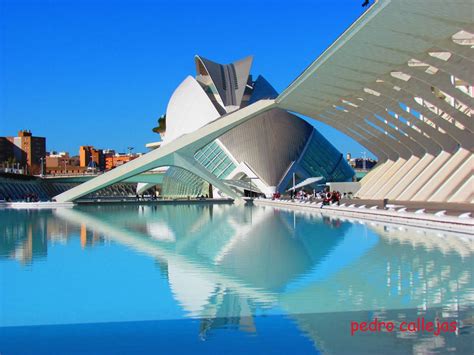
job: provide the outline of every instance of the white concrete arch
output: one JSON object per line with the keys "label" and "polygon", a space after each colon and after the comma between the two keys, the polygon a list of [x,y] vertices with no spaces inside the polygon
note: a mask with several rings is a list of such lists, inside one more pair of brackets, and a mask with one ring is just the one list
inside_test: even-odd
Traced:
{"label": "white concrete arch", "polygon": [[329,113],[333,118],[342,122],[356,132],[381,149],[388,158],[390,160],[395,160],[399,157],[399,153],[393,145],[386,138],[382,133],[373,128],[369,125],[363,122],[357,122],[357,121],[333,112],[325,112],[327,117]]}
{"label": "white concrete arch", "polygon": [[[399,140],[402,145],[406,145],[408,151],[406,151],[397,158],[397,163],[392,167],[386,171],[386,179],[380,179],[375,183],[368,184],[365,189],[369,191],[375,189],[385,191],[389,190],[404,174],[404,170],[411,169],[420,159],[426,152],[419,146],[413,145],[409,138],[386,124],[383,126],[379,120],[374,120],[379,122],[378,124],[381,129],[385,129]],[[349,108],[349,106],[345,106],[349,112],[356,110],[353,108]],[[402,165],[404,169],[399,169]],[[387,177],[387,175],[392,175],[391,177]],[[386,115],[387,118],[392,116]],[[361,105],[363,102],[359,102]],[[410,151],[410,147],[413,149]],[[366,111],[371,113],[371,111]]]}
{"label": "white concrete arch", "polygon": [[[450,142],[448,143],[446,136],[441,138],[447,146],[449,145],[453,148],[458,144],[467,144],[470,140],[470,133],[465,131],[450,123],[443,118],[430,111],[425,107],[418,104],[416,110],[424,115],[424,117],[429,119],[444,130],[449,137]],[[391,81],[401,89],[397,92],[397,96],[401,99],[405,99],[405,103],[412,103],[413,108],[413,102],[415,97],[420,97],[425,99],[428,92],[427,90],[426,83],[408,84],[406,82],[402,83],[397,81]],[[436,136],[441,137],[439,131],[429,128],[429,131]],[[416,80],[414,76],[410,80]],[[412,115],[409,111],[408,114]],[[432,127],[428,125],[429,126],[425,128]],[[448,150],[451,148],[445,148]]]}
{"label": "white concrete arch", "polygon": [[[360,115],[357,113],[349,111],[344,113],[338,113],[339,109],[330,111],[335,115],[339,114],[339,117],[348,116],[347,120],[352,123],[357,125],[361,129],[365,130],[374,136],[379,145],[385,146],[387,150],[391,150],[392,154],[395,154],[397,158],[402,157],[408,158],[411,154],[410,150],[399,141],[396,136],[400,134],[390,127],[384,127],[381,122],[374,117]],[[367,123],[368,120],[375,126],[379,128],[377,129]],[[391,156],[395,159],[395,155]]]}
{"label": "white concrete arch", "polygon": [[[438,143],[447,145],[450,144],[446,149],[450,150],[454,150],[457,146],[456,142],[452,139],[450,137],[446,137],[432,127],[424,123],[426,122],[417,121],[418,125],[416,126],[422,125],[424,129],[425,133],[429,134],[429,136],[433,136]],[[385,95],[391,100],[395,101],[392,107],[392,111],[394,111],[398,114],[402,116],[407,115],[411,116],[415,119],[418,118],[401,110],[396,99],[390,96],[396,95],[399,96],[401,94],[393,92],[391,89],[390,91],[385,91]],[[380,79],[371,85],[378,85],[382,82],[387,82],[394,79],[394,78],[383,76],[384,80],[380,81]],[[358,93],[357,92],[358,97],[362,97],[360,89]],[[414,96],[407,95],[406,97],[414,99]],[[330,85],[326,82],[324,82],[325,87]],[[379,91],[375,90],[379,96],[381,96]],[[376,99],[378,97],[375,95],[371,95],[375,98],[372,99]],[[369,85],[363,90],[370,88],[370,85]],[[387,107],[382,109],[385,113]],[[321,101],[325,100],[320,98],[320,102]],[[432,143],[428,143],[428,145],[432,145]],[[433,148],[432,150],[437,148]],[[391,85],[395,86],[394,84]],[[393,87],[390,88],[393,89]]]}
{"label": "white concrete arch", "polygon": [[[333,112],[325,112],[321,113],[316,116],[312,116],[310,111],[305,110],[305,107],[311,107],[311,97],[299,98],[299,103],[301,108],[299,112],[308,116],[312,117],[334,127],[335,128],[340,130],[344,129],[344,133],[357,141],[357,142],[366,147],[371,151],[381,160],[385,160],[389,158],[395,159],[397,153],[385,145],[377,136],[378,132],[375,132],[375,135],[365,129],[360,127],[346,117],[342,116],[337,116],[337,113]],[[379,142],[381,146],[373,143],[372,140]],[[332,116],[338,119],[332,119],[327,116]],[[342,126],[337,123],[339,122],[343,122]],[[372,130],[373,133],[376,130]]]}
{"label": "white concrete arch", "polygon": [[473,5],[472,0],[453,0],[449,4],[441,0],[379,0],[293,82],[276,100],[279,106],[321,121],[347,134],[379,156],[385,156],[374,171],[364,178],[357,196],[362,198],[444,202],[472,203],[473,131],[474,36]]}
{"label": "white concrete arch", "polygon": [[[392,159],[396,159],[400,156],[405,156],[409,155],[409,150],[404,146],[394,137],[389,135],[388,132],[381,127],[379,122],[375,117],[366,115],[351,114],[346,105],[343,109],[342,104],[339,105],[333,105],[338,108],[332,108],[327,110],[326,113],[346,121],[346,124],[354,125],[372,135],[372,137],[382,146]],[[379,128],[377,129],[367,123],[369,121],[375,126]]]}
{"label": "white concrete arch", "polygon": [[274,100],[261,100],[242,109],[227,115],[185,135],[179,137],[167,144],[125,164],[96,177],[63,193],[57,195],[54,199],[59,202],[66,202],[75,200],[90,193],[144,172],[163,166],[178,166],[190,171],[207,181],[217,188],[226,195],[233,198],[239,198],[235,191],[229,188],[224,182],[213,175],[194,159],[194,152],[217,138],[229,130],[245,122],[274,107]]}
{"label": "white concrete arch", "polygon": [[337,123],[331,119],[327,119],[324,115],[319,115],[317,120],[322,122],[342,132],[353,139],[373,153],[377,158],[379,162],[384,161],[388,159],[387,155],[381,150],[380,150],[378,146],[370,142],[367,138],[363,136],[341,123]]}
{"label": "white concrete arch", "polygon": [[[420,136],[424,136],[420,134],[415,130],[400,121],[388,113],[379,112],[381,107],[371,102],[367,94],[363,93],[365,94],[360,96],[365,100],[357,102],[358,106],[355,110],[363,110],[369,114],[374,116],[376,115],[386,121],[385,125],[390,128],[392,132],[397,130],[398,136],[402,144],[403,144],[411,151],[413,155],[418,156],[423,156],[427,151],[428,147],[423,145],[416,140],[412,138],[411,133],[416,134]],[[349,111],[353,111],[354,109],[347,106],[346,107]],[[390,127],[391,124],[395,128]]]}
{"label": "white concrete arch", "polygon": [[[409,99],[413,99],[417,96],[412,92],[408,92],[406,91],[423,88],[425,86],[425,82],[417,86],[412,83],[407,84],[404,80],[399,79],[392,76],[383,75],[379,77],[376,83],[384,82],[393,84],[393,86],[397,86],[399,88],[399,92],[394,95],[400,96],[403,91],[406,95],[405,98]],[[457,146],[455,139],[453,136],[447,137],[442,134],[432,127],[428,125],[424,125],[420,128],[425,131],[428,135],[433,136],[438,143],[444,142],[445,146],[450,144],[448,150],[454,150]],[[443,121],[438,123],[450,132],[447,133],[451,133],[457,130],[457,127],[453,129]],[[400,114],[400,108],[396,104],[391,108],[396,111]],[[426,114],[432,116],[432,112]],[[458,133],[461,135],[464,133],[460,132]],[[395,70],[390,71],[395,73]],[[409,112],[408,115],[412,116]],[[408,79],[412,81],[412,78]],[[376,90],[378,93],[381,93]],[[421,94],[418,94],[419,97]],[[426,95],[426,88],[425,93]],[[415,116],[412,117],[416,118]]]}
{"label": "white concrete arch", "polygon": [[344,107],[347,111],[360,119],[364,119],[371,122],[382,130],[386,132],[402,146],[402,150],[400,156],[407,156],[416,155],[420,156],[426,153],[426,151],[406,134],[398,121],[389,114],[385,114],[379,111],[375,105],[371,105],[367,100],[362,101],[358,101],[358,106],[356,107],[346,104]]}
{"label": "white concrete arch", "polygon": [[[403,110],[399,105],[400,103],[407,104],[407,102],[414,101],[414,96],[407,95],[400,86],[400,90],[395,90],[392,85],[391,90],[380,90],[381,83],[374,83],[372,87],[379,90],[383,95],[384,101],[380,103],[385,106],[385,110],[389,110],[401,117],[403,117],[410,121],[410,125],[413,130],[419,130],[419,132],[425,139],[415,134],[420,142],[423,142],[427,146],[427,150],[434,153],[439,153],[439,148],[446,150],[454,150],[457,145],[456,141],[451,137],[440,132],[429,124],[415,115],[410,111]],[[384,80],[384,84],[388,84],[390,83]],[[439,147],[434,147],[433,144],[435,144]],[[413,134],[412,129],[409,133]]]}

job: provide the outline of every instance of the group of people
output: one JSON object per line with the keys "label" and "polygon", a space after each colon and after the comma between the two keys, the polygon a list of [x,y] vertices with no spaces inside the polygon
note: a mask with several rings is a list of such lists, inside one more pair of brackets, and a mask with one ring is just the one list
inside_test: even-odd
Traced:
{"label": "group of people", "polygon": [[300,201],[305,201],[310,200],[311,197],[313,197],[313,195],[306,192],[302,190],[301,190],[296,193],[296,199],[298,199]]}
{"label": "group of people", "polygon": [[278,192],[273,193],[272,200],[280,199],[281,197],[281,193],[277,191]]}
{"label": "group of people", "polygon": [[[302,189],[298,191],[290,190],[290,199],[293,200],[306,201],[315,199],[318,200],[322,200],[321,208],[326,205],[336,204],[340,206],[341,199],[352,199],[352,193],[342,193],[336,190],[330,191],[329,187],[327,187],[323,190],[318,192],[308,193]],[[281,198],[281,192],[274,192],[272,198],[273,200],[277,200]]]}
{"label": "group of people", "polygon": [[321,209],[324,205],[328,205],[337,203],[338,206],[342,197],[340,192],[338,191],[327,191],[323,196],[323,201],[321,205]]}
{"label": "group of people", "polygon": [[[304,201],[308,200],[312,197],[316,197],[315,195],[311,194],[308,193],[303,190],[300,190],[295,193],[294,189],[293,191],[292,189],[290,192],[290,198],[291,200],[296,199],[300,201]],[[278,191],[274,196],[274,198],[277,193],[279,197],[277,198],[280,198],[280,194]]]}
{"label": "group of people", "polygon": [[37,194],[35,193],[28,193],[22,198],[27,202],[38,202],[39,200],[39,198]]}
{"label": "group of people", "polygon": [[[21,199],[18,200],[20,201],[31,202],[39,202],[40,200],[37,194],[35,193],[27,193],[23,195],[22,195]],[[11,202],[18,201],[13,199],[9,196],[8,195],[4,197],[0,195],[0,201]]]}
{"label": "group of people", "polygon": [[[318,200],[322,200],[321,206],[335,204],[339,205],[341,200],[347,198],[351,198],[351,194],[345,193],[341,194],[341,192],[337,191],[330,191],[328,187],[327,189],[317,192],[310,193],[306,192],[302,189],[296,192],[292,190],[290,192],[290,200],[296,199],[300,201],[305,201],[312,200],[313,198]],[[281,198],[281,192],[275,192],[272,197],[273,201]]]}
{"label": "group of people", "polygon": [[135,199],[136,197],[136,201],[155,201],[157,198],[156,194],[149,194],[145,195],[144,193],[140,194],[142,195],[136,194]]}

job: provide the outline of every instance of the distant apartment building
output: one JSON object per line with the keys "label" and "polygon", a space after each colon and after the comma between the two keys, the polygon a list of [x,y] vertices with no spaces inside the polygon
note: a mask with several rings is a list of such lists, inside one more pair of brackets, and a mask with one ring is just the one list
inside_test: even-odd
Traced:
{"label": "distant apartment building", "polygon": [[138,157],[140,154],[130,154],[118,153],[114,150],[108,149],[97,149],[92,146],[81,146],[79,152],[79,157],[80,167],[90,170],[99,170],[97,171],[109,170],[126,163]]}
{"label": "distant apartment building", "polygon": [[80,166],[80,161],[79,156],[74,156],[70,157],[68,152],[56,152],[52,151],[54,152],[47,153],[46,160],[46,174],[50,175],[71,174],[80,174],[86,172],[87,168]]}
{"label": "distant apartment building", "polygon": [[377,163],[377,160],[376,160],[369,158],[363,157],[365,158],[352,158],[352,157],[351,153],[347,153],[346,156],[346,160],[350,166],[354,169],[359,170],[369,170],[373,168]]}
{"label": "distant apartment building", "polygon": [[37,175],[42,173],[42,166],[46,153],[46,138],[42,137],[34,137],[30,130],[20,130],[17,137],[0,137],[0,164],[5,168],[9,167],[13,168],[22,169],[26,174],[33,175]]}
{"label": "distant apartment building", "polygon": [[105,169],[108,170],[112,169],[116,167],[124,164],[138,157],[140,155],[130,154],[123,154],[117,153],[119,154],[105,154]]}
{"label": "distant apartment building", "polygon": [[65,167],[63,166],[69,165],[69,153],[65,152],[53,152],[55,151],[47,153],[46,158],[46,169],[50,168]]}
{"label": "distant apartment building", "polygon": [[7,137],[0,137],[0,163],[1,165],[6,167],[7,164],[13,163],[13,145]]}
{"label": "distant apartment building", "polygon": [[79,153],[80,167],[87,168],[93,168],[101,171],[105,169],[105,158],[102,150],[96,149],[92,146],[80,146]]}
{"label": "distant apartment building", "polygon": [[373,159],[367,158],[353,158],[355,159],[351,159],[350,164],[354,169],[358,169],[369,170],[373,168],[377,163],[377,161]]}

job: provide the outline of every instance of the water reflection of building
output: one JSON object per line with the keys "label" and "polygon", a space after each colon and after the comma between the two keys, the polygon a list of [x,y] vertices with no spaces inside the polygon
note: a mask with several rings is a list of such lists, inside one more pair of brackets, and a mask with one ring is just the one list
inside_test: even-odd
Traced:
{"label": "water reflection of building", "polygon": [[[182,206],[127,207],[104,207],[100,219],[87,209],[58,211],[58,215],[68,221],[81,220],[89,229],[155,258],[167,281],[174,297],[189,317],[200,319],[199,337],[206,338],[217,329],[230,329],[253,332],[257,330],[255,314],[270,311],[276,306],[288,315],[314,342],[316,347],[330,351],[349,351],[361,339],[347,338],[345,330],[353,319],[367,320],[377,316],[383,319],[398,321],[402,317],[415,319],[418,314],[431,318],[436,316],[459,320],[466,318],[465,308],[472,300],[473,291],[471,271],[472,251],[460,255],[454,247],[448,252],[422,244],[415,246],[396,239],[396,233],[378,231],[374,234],[370,228],[380,228],[332,218],[279,211],[272,208],[237,208],[229,206]],[[380,345],[394,348],[395,343],[402,342],[405,349],[428,349],[429,334],[394,334],[380,334]],[[444,239],[428,232],[423,240]],[[455,344],[451,335],[442,337],[445,344]],[[412,230],[406,229],[399,234],[411,234]],[[395,226],[385,226],[385,230],[396,230]]]}
{"label": "water reflection of building", "polygon": [[0,218],[0,258],[14,258],[25,264],[31,264],[34,260],[47,257],[48,251],[48,243],[66,243],[71,236],[77,234],[79,229],[75,224],[67,223],[59,223],[51,211],[43,210],[7,210],[2,211]]}
{"label": "water reflection of building", "polygon": [[206,339],[212,330],[221,328],[232,329],[252,333],[256,332],[256,327],[253,314],[249,300],[243,299],[236,293],[234,293],[228,290],[221,290],[215,293],[210,300],[209,306],[214,308],[213,317],[208,317],[201,319],[200,326],[200,333],[199,335],[201,339]]}
{"label": "water reflection of building", "polygon": [[21,212],[5,210],[2,214],[3,218],[0,224],[1,235],[0,240],[0,257],[14,258],[25,264],[31,263],[35,259],[45,258],[47,254],[47,239],[45,235],[46,225],[46,220],[44,215],[40,213],[23,211]]}
{"label": "water reflection of building", "polygon": [[104,243],[104,238],[97,233],[96,231],[92,230],[88,230],[86,224],[82,223],[81,222],[80,229],[80,240],[81,246],[83,249],[87,247],[91,247],[95,245],[100,245]]}
{"label": "water reflection of building", "polygon": [[[242,324],[247,324],[255,308],[254,301],[264,304],[270,304],[276,301],[275,295],[285,289],[287,282],[310,271],[314,264],[343,239],[344,232],[350,225],[346,223],[340,229],[332,227],[328,232],[331,237],[323,240],[316,238],[304,241],[306,235],[313,238],[316,234],[302,225],[297,225],[295,230],[287,215],[275,215],[272,209],[263,209],[242,208],[237,214],[233,206],[213,206],[183,205],[170,208],[165,206],[116,208],[112,206],[103,206],[100,220],[87,212],[86,206],[81,213],[71,209],[57,212],[68,221],[81,220],[91,229],[111,237],[115,241],[128,245],[153,256],[168,280],[174,296],[190,317],[209,319],[232,317],[231,323],[236,323],[236,318],[243,317]],[[222,319],[211,327],[203,325],[204,329],[212,329],[226,320]],[[295,238],[288,238],[288,233],[294,233]],[[270,264],[273,272],[268,272]],[[287,259],[291,262],[280,262]],[[122,222],[117,226],[117,220]]]}
{"label": "water reflection of building", "polygon": [[34,237],[35,233],[33,226],[29,225],[27,231],[25,240],[21,244],[18,248],[16,248],[12,256],[20,261],[25,264],[31,262],[35,258],[42,258],[47,256],[47,241],[43,238],[38,238]]}

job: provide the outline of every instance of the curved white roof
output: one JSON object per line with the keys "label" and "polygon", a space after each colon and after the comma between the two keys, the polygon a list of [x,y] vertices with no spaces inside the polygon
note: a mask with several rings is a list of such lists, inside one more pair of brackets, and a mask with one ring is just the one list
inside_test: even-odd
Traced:
{"label": "curved white roof", "polygon": [[164,138],[163,145],[165,145],[179,137],[188,133],[193,132],[212,121],[220,117],[220,115],[198,82],[193,77],[188,76],[178,87],[174,92],[168,104],[166,114],[167,125],[166,134]]}

